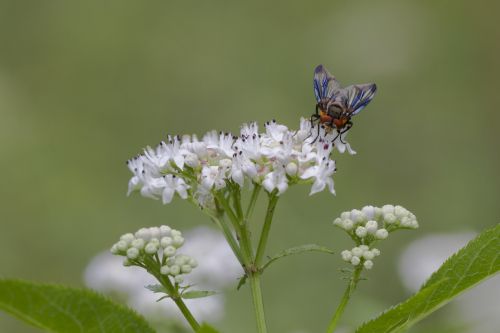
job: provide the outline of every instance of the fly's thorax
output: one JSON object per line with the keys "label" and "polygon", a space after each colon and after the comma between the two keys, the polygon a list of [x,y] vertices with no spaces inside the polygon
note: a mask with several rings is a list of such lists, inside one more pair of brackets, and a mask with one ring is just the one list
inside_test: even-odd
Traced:
{"label": "fly's thorax", "polygon": [[334,100],[333,100],[328,103],[327,110],[328,115],[329,115],[334,119],[340,119],[347,116],[347,111],[344,105],[338,101]]}

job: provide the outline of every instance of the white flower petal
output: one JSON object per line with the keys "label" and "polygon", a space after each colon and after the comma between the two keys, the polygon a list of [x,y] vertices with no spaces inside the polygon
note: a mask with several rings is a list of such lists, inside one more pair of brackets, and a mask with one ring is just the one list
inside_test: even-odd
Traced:
{"label": "white flower petal", "polygon": [[175,192],[172,188],[166,187],[163,191],[162,198],[162,202],[165,204],[167,204],[171,202],[173,198]]}

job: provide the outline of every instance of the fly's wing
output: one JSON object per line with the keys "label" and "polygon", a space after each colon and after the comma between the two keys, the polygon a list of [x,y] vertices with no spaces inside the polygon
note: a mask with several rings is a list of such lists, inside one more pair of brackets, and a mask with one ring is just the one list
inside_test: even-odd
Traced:
{"label": "fly's wing", "polygon": [[372,83],[373,84],[365,84],[348,86],[344,90],[346,98],[347,110],[351,115],[355,115],[361,111],[373,98],[377,89],[376,84]]}
{"label": "fly's wing", "polygon": [[318,103],[319,101],[326,99],[333,99],[340,89],[340,85],[336,79],[326,69],[323,65],[318,65],[315,70],[313,82],[315,96]]}

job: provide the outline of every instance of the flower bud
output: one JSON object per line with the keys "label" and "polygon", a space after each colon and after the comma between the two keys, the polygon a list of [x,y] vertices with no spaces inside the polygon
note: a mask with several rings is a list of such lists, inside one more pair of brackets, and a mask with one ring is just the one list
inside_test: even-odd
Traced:
{"label": "flower bud", "polygon": [[170,267],[169,267],[166,265],[162,266],[160,269],[160,273],[163,275],[168,275],[170,272]]}
{"label": "flower bud", "polygon": [[118,250],[122,252],[125,252],[128,248],[128,243],[125,241],[123,240],[118,241],[116,244],[115,244]]}
{"label": "flower bud", "polygon": [[383,214],[394,214],[394,206],[392,205],[384,205],[382,208]]}
{"label": "flower bud", "polygon": [[165,248],[172,244],[173,241],[172,238],[167,236],[168,237],[165,237],[161,238],[160,244],[162,248]]}
{"label": "flower bud", "polygon": [[128,267],[128,266],[132,266],[133,264],[130,260],[129,258],[125,258],[123,262],[123,266]]}
{"label": "flower bud", "polygon": [[177,265],[174,265],[170,266],[170,275],[175,276],[179,274],[180,272],[180,267]]}
{"label": "flower bud", "polygon": [[364,265],[365,268],[369,270],[373,268],[373,262],[370,260],[366,260],[363,265]]}
{"label": "flower bud", "polygon": [[158,246],[157,244],[153,242],[149,242],[145,247],[144,250],[146,253],[151,255],[156,253],[158,250]]}
{"label": "flower bud", "polygon": [[160,238],[168,236],[170,236],[170,232],[172,229],[168,226],[163,225],[159,227],[160,231]]}
{"label": "flower bud", "polygon": [[366,217],[360,210],[354,209],[352,210],[351,211],[351,219],[354,223],[358,223],[363,222],[366,218]]}
{"label": "flower bud", "polygon": [[163,251],[164,255],[168,257],[172,257],[176,252],[176,248],[172,246],[167,246]]}
{"label": "flower bud", "polygon": [[389,235],[387,230],[385,229],[378,229],[375,234],[375,238],[376,238],[380,240],[386,239],[388,236]]}
{"label": "flower bud", "polygon": [[350,262],[353,256],[351,252],[352,251],[346,250],[342,251],[341,254],[342,260],[347,261],[345,262]]}
{"label": "flower bud", "polygon": [[369,246],[365,245],[359,245],[358,247],[363,251],[367,251],[369,250]]}
{"label": "flower bud", "polygon": [[198,262],[193,258],[190,258],[189,260],[189,264],[192,268],[196,268],[198,266]]}
{"label": "flower bud", "polygon": [[175,264],[181,266],[185,264],[189,259],[184,255],[178,255],[175,259]]}
{"label": "flower bud", "polygon": [[372,260],[375,256],[373,252],[371,251],[364,251],[363,254],[363,258],[367,260]]}
{"label": "flower bud", "polygon": [[368,206],[364,206],[361,210],[364,215],[369,219],[374,219],[375,217],[375,208],[373,206],[369,205]]}
{"label": "flower bud", "polygon": [[286,172],[289,176],[293,176],[297,174],[298,168],[296,163],[292,162],[291,162],[287,164],[286,168]]}
{"label": "flower bud", "polygon": [[139,238],[138,239],[134,239],[131,243],[131,246],[139,250],[140,250],[144,249],[145,243],[145,241],[143,239]]}
{"label": "flower bud", "polygon": [[178,284],[182,283],[184,279],[182,278],[184,277],[177,275],[179,276],[175,276],[174,281]]}
{"label": "flower bud", "polygon": [[374,249],[371,249],[371,251],[374,255],[375,256],[379,256],[380,254],[380,250],[376,248],[372,248]]}
{"label": "flower bud", "polygon": [[192,267],[189,265],[185,265],[187,264],[181,266],[181,273],[186,274],[190,273],[192,271]]}
{"label": "flower bud", "polygon": [[115,244],[111,247],[110,252],[115,255],[116,255],[120,253],[120,251],[117,246],[117,244]]}
{"label": "flower bud", "polygon": [[334,219],[333,224],[340,227],[342,226],[342,219],[338,217]]}
{"label": "flower bud", "polygon": [[377,231],[378,227],[378,223],[376,221],[372,220],[371,220],[367,222],[365,226],[366,229],[368,234],[373,234]]}
{"label": "flower bud", "polygon": [[141,228],[135,233],[135,237],[138,238],[140,238],[146,241],[149,241],[151,237],[151,235],[150,230],[147,228]]}
{"label": "flower bud", "polygon": [[174,236],[173,239],[172,244],[176,247],[178,248],[182,246],[184,242],[184,238],[180,236]]}
{"label": "flower bud", "polygon": [[154,238],[159,239],[160,237],[160,231],[159,227],[150,227],[149,229],[151,236],[151,238]]}
{"label": "flower bud", "polygon": [[399,205],[396,205],[394,208],[394,213],[397,218],[400,219],[408,215],[409,213],[409,211],[403,207]]}
{"label": "flower bud", "polygon": [[350,219],[351,215],[351,213],[349,212],[342,212],[340,216],[341,219],[343,220]]}
{"label": "flower bud", "polygon": [[386,213],[383,215],[385,223],[390,224],[394,224],[397,220],[396,216],[394,214],[390,213]]}
{"label": "flower bud", "polygon": [[170,234],[172,238],[176,236],[182,236],[182,233],[179,231],[175,229],[171,229]]}
{"label": "flower bud", "polygon": [[354,225],[353,221],[349,219],[347,219],[342,221],[342,228],[347,231],[349,231],[353,229]]}
{"label": "flower bud", "polygon": [[123,235],[120,237],[120,240],[122,240],[126,242],[128,243],[126,244],[130,244],[135,238],[133,234],[132,233],[128,233]]}
{"label": "flower bud", "polygon": [[356,228],[355,232],[358,237],[362,238],[366,237],[367,233],[367,229],[364,227],[360,226]]}
{"label": "flower bud", "polygon": [[138,258],[139,254],[139,250],[137,248],[133,247],[132,247],[127,250],[127,257],[130,259],[134,259]]}
{"label": "flower bud", "polygon": [[351,259],[351,264],[355,266],[357,266],[360,262],[360,258],[356,256],[353,256]]}
{"label": "flower bud", "polygon": [[354,247],[351,251],[352,255],[357,257],[361,257],[364,251],[360,248],[358,247]]}

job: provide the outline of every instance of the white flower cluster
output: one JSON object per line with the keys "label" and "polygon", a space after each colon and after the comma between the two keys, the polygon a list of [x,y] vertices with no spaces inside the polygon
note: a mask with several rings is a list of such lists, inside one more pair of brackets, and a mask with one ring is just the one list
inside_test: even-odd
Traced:
{"label": "white flower cluster", "polygon": [[335,193],[332,175],[336,172],[335,161],[330,158],[334,146],[341,153],[347,150],[351,154],[356,154],[345,140],[345,134],[339,135],[334,129],[327,133],[323,128],[312,127],[309,119],[301,119],[299,130],[293,131],[273,120],[265,124],[265,132],[260,134],[257,123],[243,124],[239,136],[215,131],[207,132],[200,141],[196,135],[169,136],[167,142],[162,142],[155,148],[147,147],[142,154],[130,159],[127,164],[133,175],[129,182],[128,193],[138,190],[143,196],[162,200],[165,204],[170,203],[176,192],[182,199],[194,198],[203,206],[209,205],[213,202],[212,191],[223,189],[230,183],[243,187],[245,183],[262,185],[268,192],[277,191],[279,195],[287,190],[288,186],[301,180],[309,180],[312,184],[310,195],[324,190],[328,186],[330,193]]}
{"label": "white flower cluster", "polygon": [[184,239],[181,232],[164,225],[159,227],[141,228],[135,234],[129,233],[122,235],[119,241],[112,246],[111,253],[117,255],[125,256],[126,258],[123,263],[126,267],[134,265],[148,267],[147,259],[158,260],[161,264],[160,274],[169,276],[177,283],[182,283],[183,279],[182,274],[188,274],[198,265],[195,259],[183,254],[177,254],[177,250],[184,244]]}
{"label": "white flower cluster", "polygon": [[371,269],[373,265],[372,259],[380,254],[379,250],[374,248],[370,249],[369,245],[377,241],[387,239],[390,233],[400,229],[414,229],[418,228],[418,223],[415,215],[402,206],[384,205],[383,207],[365,206],[361,210],[355,209],[348,211],[342,212],[340,216],[333,221],[334,225],[339,227],[345,231],[354,239],[358,246],[350,250],[345,250],[341,254],[343,260],[356,266],[363,262],[364,268]]}
{"label": "white flower cluster", "polygon": [[341,252],[341,256],[343,260],[350,263],[354,266],[357,266],[362,263],[365,269],[370,269],[373,267],[373,261],[372,261],[375,257],[380,255],[380,251],[376,248],[369,249],[371,248],[366,245],[361,245],[350,250],[345,250]]}

